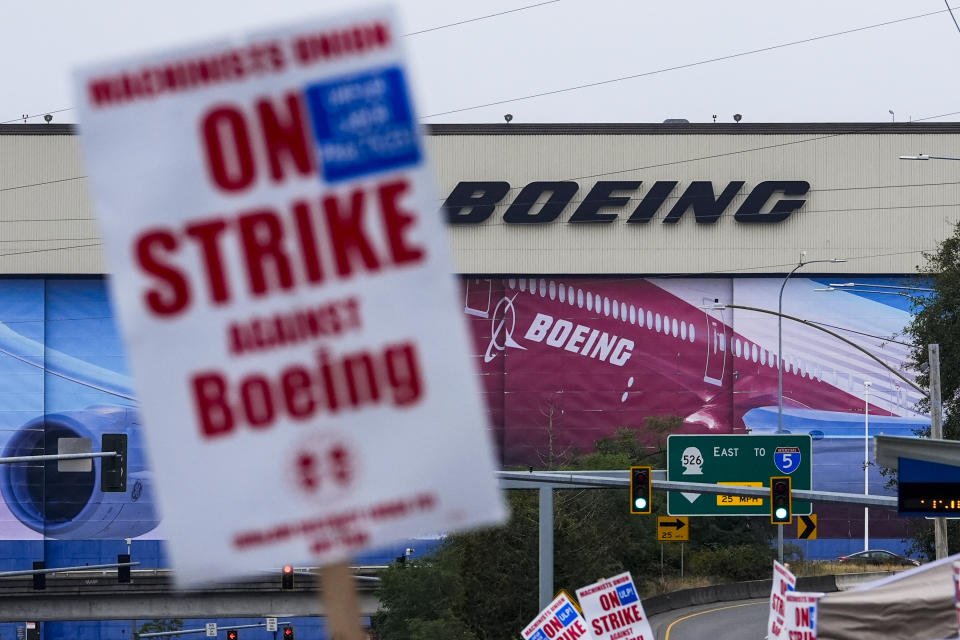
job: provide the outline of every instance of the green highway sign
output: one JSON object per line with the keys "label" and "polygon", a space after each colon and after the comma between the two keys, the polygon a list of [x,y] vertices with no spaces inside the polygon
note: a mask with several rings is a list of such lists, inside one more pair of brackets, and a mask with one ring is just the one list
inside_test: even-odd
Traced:
{"label": "green highway sign", "polygon": [[[768,487],[770,477],[789,475],[792,482],[792,489],[812,489],[812,451],[810,435],[779,435],[672,435],[668,437],[667,452],[668,480],[718,485]],[[770,516],[769,497],[757,498],[683,492],[668,492],[668,514],[672,516],[701,515]],[[793,515],[809,515],[813,510],[810,502],[793,500]]]}

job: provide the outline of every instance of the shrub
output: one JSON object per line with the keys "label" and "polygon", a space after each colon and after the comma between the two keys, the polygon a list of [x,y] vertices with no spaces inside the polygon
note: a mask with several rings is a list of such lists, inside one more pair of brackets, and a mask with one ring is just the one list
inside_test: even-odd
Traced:
{"label": "shrub", "polygon": [[689,565],[691,573],[715,578],[719,581],[733,582],[769,578],[772,570],[772,562],[776,554],[775,550],[766,545],[758,544],[749,544],[715,548],[696,551],[691,554]]}

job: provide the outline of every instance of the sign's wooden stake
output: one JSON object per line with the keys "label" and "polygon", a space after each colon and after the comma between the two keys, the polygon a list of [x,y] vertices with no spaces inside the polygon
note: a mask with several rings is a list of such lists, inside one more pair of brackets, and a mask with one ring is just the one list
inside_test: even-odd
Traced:
{"label": "sign's wooden stake", "polygon": [[360,625],[360,612],[354,578],[349,565],[345,562],[327,566],[321,569],[319,574],[320,582],[320,597],[326,611],[327,629],[327,637],[331,640],[365,640],[365,635]]}

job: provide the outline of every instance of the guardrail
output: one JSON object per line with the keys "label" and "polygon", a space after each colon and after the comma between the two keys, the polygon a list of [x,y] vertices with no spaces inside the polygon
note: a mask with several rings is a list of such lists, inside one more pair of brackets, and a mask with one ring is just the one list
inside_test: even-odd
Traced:
{"label": "guardrail", "polygon": [[[264,617],[279,614],[292,616],[320,616],[326,613],[318,595],[319,577],[313,573],[297,572],[294,589],[282,591],[280,571],[273,575],[219,584],[206,589],[174,590],[170,572],[155,573],[151,570],[133,571],[132,583],[117,584],[115,572],[79,572],[68,575],[49,574],[45,590],[34,590],[31,576],[18,576],[0,579],[0,622],[13,622],[25,620],[60,620],[64,621],[172,618],[192,619],[244,617]],[[380,604],[375,593],[378,581],[375,577],[357,575],[355,579],[362,615],[373,615]]]}

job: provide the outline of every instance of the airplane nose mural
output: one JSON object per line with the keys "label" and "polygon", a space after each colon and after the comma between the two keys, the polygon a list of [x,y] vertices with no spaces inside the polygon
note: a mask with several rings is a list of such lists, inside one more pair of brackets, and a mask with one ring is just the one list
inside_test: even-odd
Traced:
{"label": "airplane nose mural", "polygon": [[126,493],[104,493],[100,491],[100,462],[94,461],[90,471],[60,471],[56,460],[35,464],[6,464],[0,470],[0,491],[11,513],[26,526],[51,538],[62,539],[117,539],[137,537],[154,529],[158,523],[135,410],[129,407],[101,406],[78,411],[44,415],[26,424],[11,437],[3,451],[3,457],[31,455],[54,454],[58,452],[58,441],[62,438],[89,438],[97,449],[102,433],[126,433],[128,437],[128,480]]}

